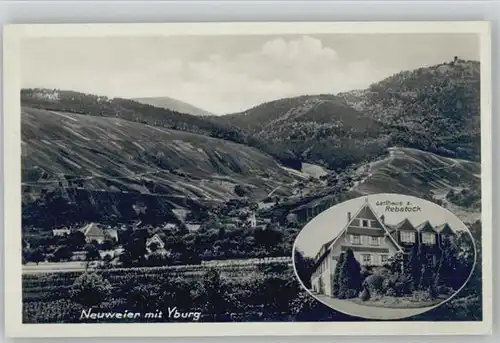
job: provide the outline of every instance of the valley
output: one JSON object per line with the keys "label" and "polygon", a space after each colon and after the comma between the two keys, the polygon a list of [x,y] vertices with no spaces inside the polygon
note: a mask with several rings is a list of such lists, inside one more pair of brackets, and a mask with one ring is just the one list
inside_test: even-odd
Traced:
{"label": "valley", "polygon": [[[114,226],[129,225],[138,220],[151,225],[150,230],[167,223],[182,227],[224,228],[225,232],[249,231],[252,236],[260,226],[279,233],[279,249],[247,245],[253,255],[285,253],[300,227],[322,211],[342,201],[358,196],[377,193],[400,193],[424,198],[447,207],[465,221],[472,222],[480,218],[480,168],[478,150],[479,114],[476,109],[477,66],[474,61],[457,61],[397,74],[373,85],[369,89],[333,95],[307,95],[264,103],[241,113],[220,116],[178,113],[170,98],[129,100],[115,99],[69,91],[31,89],[22,91],[22,142],[23,224],[32,235],[40,227],[47,229],[78,224],[91,220]],[[460,104],[452,99],[453,91],[470,90]],[[455,128],[456,136],[444,135],[443,126]],[[435,98],[441,89],[445,97]]]}

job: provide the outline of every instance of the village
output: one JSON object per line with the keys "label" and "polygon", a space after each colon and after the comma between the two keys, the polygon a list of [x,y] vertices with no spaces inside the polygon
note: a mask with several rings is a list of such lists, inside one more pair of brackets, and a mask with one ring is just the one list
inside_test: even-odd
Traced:
{"label": "village", "polygon": [[[260,203],[232,199],[215,209],[205,209],[197,213],[184,209],[174,209],[175,220],[167,220],[158,226],[138,219],[130,223],[113,225],[94,222],[83,223],[79,225],[59,227],[35,236],[26,235],[23,241],[23,264],[26,270],[42,272],[53,267],[58,269],[79,270],[83,268],[107,268],[176,265],[183,264],[204,264],[214,260],[238,259],[242,260],[254,257],[283,257],[287,250],[285,243],[289,243],[283,225],[270,215],[270,210],[276,202]],[[288,214],[286,226],[298,230],[297,215]],[[274,241],[275,247],[270,246]]]}

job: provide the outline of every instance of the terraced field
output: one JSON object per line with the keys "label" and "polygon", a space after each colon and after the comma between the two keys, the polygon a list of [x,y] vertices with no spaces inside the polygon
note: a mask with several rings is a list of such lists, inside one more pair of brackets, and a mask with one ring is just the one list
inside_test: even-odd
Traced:
{"label": "terraced field", "polygon": [[480,186],[481,168],[479,163],[463,160],[444,157],[431,153],[409,148],[391,148],[387,158],[369,164],[366,176],[352,189],[362,194],[389,193],[398,193],[419,196],[463,186]]}
{"label": "terraced field", "polygon": [[47,189],[65,187],[99,191],[167,194],[173,196],[222,200],[234,196],[234,185],[239,184],[247,185],[250,191],[262,197],[279,185],[281,192],[286,192],[297,177],[283,168],[271,157],[253,148],[223,140],[186,132],[162,128],[115,118],[90,116],[28,108],[22,108],[22,144],[23,184],[26,193],[32,193],[41,188]]}

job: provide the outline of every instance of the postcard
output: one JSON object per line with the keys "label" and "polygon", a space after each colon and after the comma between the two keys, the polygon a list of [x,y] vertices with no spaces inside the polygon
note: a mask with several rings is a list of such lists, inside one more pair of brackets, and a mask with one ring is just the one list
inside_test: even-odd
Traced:
{"label": "postcard", "polygon": [[488,22],[322,22],[318,23],[31,24],[5,25],[4,46],[5,303],[7,335],[14,337],[115,337],[349,335],[491,334],[492,324],[492,245],[491,40]]}

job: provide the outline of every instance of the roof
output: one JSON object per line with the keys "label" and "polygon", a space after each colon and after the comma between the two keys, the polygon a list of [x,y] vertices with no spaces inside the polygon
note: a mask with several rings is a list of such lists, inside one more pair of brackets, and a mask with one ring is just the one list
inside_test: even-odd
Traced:
{"label": "roof", "polygon": [[85,236],[91,235],[94,236],[104,236],[104,233],[97,223],[89,223],[80,230],[80,231],[84,233]]}
{"label": "roof", "polygon": [[370,207],[368,203],[366,202],[361,209],[357,214],[355,217],[355,218],[362,219],[366,219],[375,220],[379,221],[379,218],[378,218]]}
{"label": "roof", "polygon": [[153,243],[156,242],[160,243],[163,247],[164,243],[158,235],[159,234],[155,234],[146,241],[146,246],[148,246]]}
{"label": "roof", "polygon": [[104,232],[109,236],[117,239],[118,237],[118,231],[115,229],[108,229]]}
{"label": "roof", "polygon": [[420,232],[429,232],[436,233],[436,232],[433,227],[428,220],[415,227],[416,230]]}
{"label": "roof", "polygon": [[435,231],[436,231],[442,234],[455,235],[455,233],[448,223],[445,223],[435,227]]}
{"label": "roof", "polygon": [[399,245],[386,227],[382,222],[377,216],[365,197],[365,203],[345,226],[340,232],[331,242],[328,247],[327,251],[329,251],[343,233],[347,232],[348,228],[354,220],[359,218],[376,220],[379,226],[378,227],[382,229],[384,233],[386,233],[389,238],[394,245],[398,250],[402,251],[402,249]]}
{"label": "roof", "polygon": [[416,231],[416,229],[415,228],[407,218],[406,218],[394,226],[393,227],[394,230],[403,230],[412,231]]}
{"label": "roof", "polygon": [[198,229],[202,226],[200,224],[185,224],[188,230],[193,231],[199,230]]}

